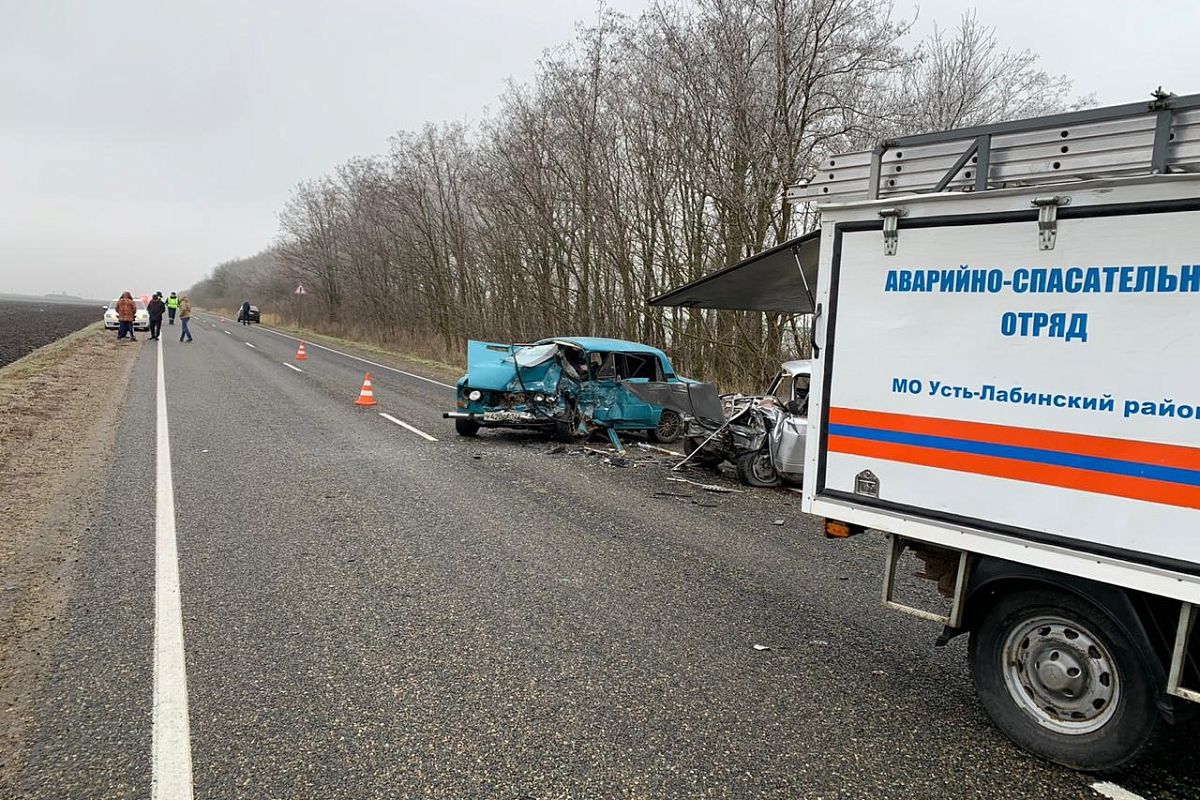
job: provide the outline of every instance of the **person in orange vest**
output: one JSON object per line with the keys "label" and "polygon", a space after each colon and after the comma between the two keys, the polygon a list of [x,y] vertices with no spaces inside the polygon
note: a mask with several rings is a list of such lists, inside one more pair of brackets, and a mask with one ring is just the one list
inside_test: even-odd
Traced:
{"label": "person in orange vest", "polygon": [[116,308],[119,323],[117,340],[123,340],[128,333],[129,340],[136,341],[134,333],[134,324],[137,308],[130,292],[125,290],[117,301]]}

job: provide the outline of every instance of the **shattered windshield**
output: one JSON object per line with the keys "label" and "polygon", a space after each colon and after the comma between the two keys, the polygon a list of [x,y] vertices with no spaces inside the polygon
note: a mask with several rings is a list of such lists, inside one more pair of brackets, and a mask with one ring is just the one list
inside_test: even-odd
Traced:
{"label": "shattered windshield", "polygon": [[522,348],[514,353],[513,358],[518,366],[524,368],[532,367],[545,362],[554,356],[558,349],[558,345],[554,343],[539,345]]}

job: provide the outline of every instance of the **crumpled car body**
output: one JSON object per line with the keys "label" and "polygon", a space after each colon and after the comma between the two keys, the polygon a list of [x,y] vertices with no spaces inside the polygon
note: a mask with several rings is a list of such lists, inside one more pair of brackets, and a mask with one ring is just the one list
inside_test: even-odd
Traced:
{"label": "crumpled car body", "polygon": [[740,480],[755,487],[777,485],[783,480],[798,482],[802,480],[808,421],[807,406],[811,367],[811,360],[786,361],[762,395],[726,394],[719,398],[722,408],[721,417],[711,413],[690,413],[685,438],[685,446],[689,459],[701,464],[713,466],[727,460],[735,465]]}
{"label": "crumpled car body", "polygon": [[[458,433],[472,436],[480,427],[547,428],[563,438],[576,438],[599,430],[648,431],[669,442],[672,437],[664,435],[664,408],[641,398],[629,387],[654,383],[682,383],[687,380],[676,375],[664,351],[640,343],[594,337],[563,337],[546,339],[530,344],[510,344],[468,341],[468,371],[456,384],[456,410],[443,415],[455,419]],[[677,440],[683,429],[683,419],[672,411],[670,420]]]}

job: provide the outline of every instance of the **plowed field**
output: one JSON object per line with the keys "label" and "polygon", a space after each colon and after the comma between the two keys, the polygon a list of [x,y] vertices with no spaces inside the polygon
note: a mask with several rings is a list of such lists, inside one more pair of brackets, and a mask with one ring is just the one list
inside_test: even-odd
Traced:
{"label": "plowed field", "polygon": [[51,302],[0,300],[0,366],[10,363],[45,345],[101,319],[103,314],[99,303],[75,304]]}

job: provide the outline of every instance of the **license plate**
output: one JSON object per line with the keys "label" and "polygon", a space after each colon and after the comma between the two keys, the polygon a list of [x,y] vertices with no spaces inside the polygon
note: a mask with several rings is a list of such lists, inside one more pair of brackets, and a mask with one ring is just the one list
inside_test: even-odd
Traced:
{"label": "license plate", "polygon": [[524,413],[512,411],[492,411],[484,413],[483,417],[485,422],[522,422],[530,419],[530,415]]}

